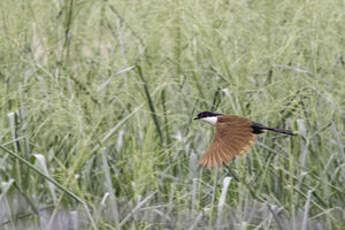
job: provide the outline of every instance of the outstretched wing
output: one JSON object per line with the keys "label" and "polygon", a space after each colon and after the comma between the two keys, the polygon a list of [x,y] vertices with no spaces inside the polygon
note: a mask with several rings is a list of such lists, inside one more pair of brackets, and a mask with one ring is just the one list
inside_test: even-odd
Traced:
{"label": "outstretched wing", "polygon": [[203,167],[213,167],[217,166],[219,167],[223,165],[223,163],[227,164],[232,159],[236,156],[241,154],[247,152],[249,148],[254,142],[256,140],[256,136],[253,132],[252,123],[249,119],[234,115],[223,115],[218,117],[214,139],[213,140],[206,151],[202,156],[200,162]]}

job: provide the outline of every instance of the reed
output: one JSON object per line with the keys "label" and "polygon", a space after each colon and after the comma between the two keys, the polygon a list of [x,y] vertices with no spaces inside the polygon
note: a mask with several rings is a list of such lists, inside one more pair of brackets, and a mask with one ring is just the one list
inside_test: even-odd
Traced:
{"label": "reed", "polygon": [[[345,4],[341,1],[181,1],[109,1],[41,0],[21,1],[1,0],[0,6],[0,229],[37,229],[47,227],[54,229],[78,228],[95,229],[344,229],[345,192],[344,117],[345,80],[344,44],[345,30]],[[212,127],[192,121],[193,116],[203,110],[239,114],[270,127],[291,129],[300,135],[293,137],[268,133],[262,134],[248,154],[239,156],[227,166],[216,170],[201,169],[198,164],[200,156],[211,141]]]}

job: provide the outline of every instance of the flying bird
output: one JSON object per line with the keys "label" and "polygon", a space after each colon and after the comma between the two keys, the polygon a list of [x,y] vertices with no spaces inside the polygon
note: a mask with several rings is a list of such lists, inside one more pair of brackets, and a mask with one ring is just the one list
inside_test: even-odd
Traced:
{"label": "flying bird", "polygon": [[224,164],[228,164],[230,160],[241,154],[247,152],[250,146],[255,142],[257,135],[262,133],[266,130],[291,135],[296,135],[292,132],[293,131],[267,127],[259,123],[254,122],[246,118],[236,115],[216,113],[206,111],[198,114],[193,120],[201,120],[216,126],[216,129],[213,140],[206,151],[201,157],[200,164],[204,167],[212,168],[216,166],[220,167]]}

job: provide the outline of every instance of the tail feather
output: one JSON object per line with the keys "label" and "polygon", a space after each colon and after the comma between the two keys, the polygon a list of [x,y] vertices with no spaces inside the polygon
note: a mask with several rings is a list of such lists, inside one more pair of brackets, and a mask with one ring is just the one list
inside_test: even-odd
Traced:
{"label": "tail feather", "polygon": [[290,130],[286,130],[282,129],[274,128],[267,127],[259,123],[253,122],[252,125],[253,133],[258,134],[262,133],[264,131],[262,130],[267,130],[271,131],[285,134],[294,136],[297,134],[295,134],[291,131]]}

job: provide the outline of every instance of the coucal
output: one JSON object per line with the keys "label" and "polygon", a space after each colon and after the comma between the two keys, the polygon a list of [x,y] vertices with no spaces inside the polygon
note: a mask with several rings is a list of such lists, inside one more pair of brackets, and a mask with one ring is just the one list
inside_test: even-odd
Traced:
{"label": "coucal", "polygon": [[201,157],[200,164],[204,167],[212,168],[216,166],[220,167],[224,164],[228,164],[230,160],[241,154],[247,152],[250,146],[255,142],[257,135],[262,133],[266,130],[291,135],[296,135],[292,132],[293,131],[267,127],[259,123],[254,122],[246,118],[236,115],[216,113],[206,111],[198,114],[194,120],[201,120],[216,126],[216,129],[213,140],[206,151]]}

